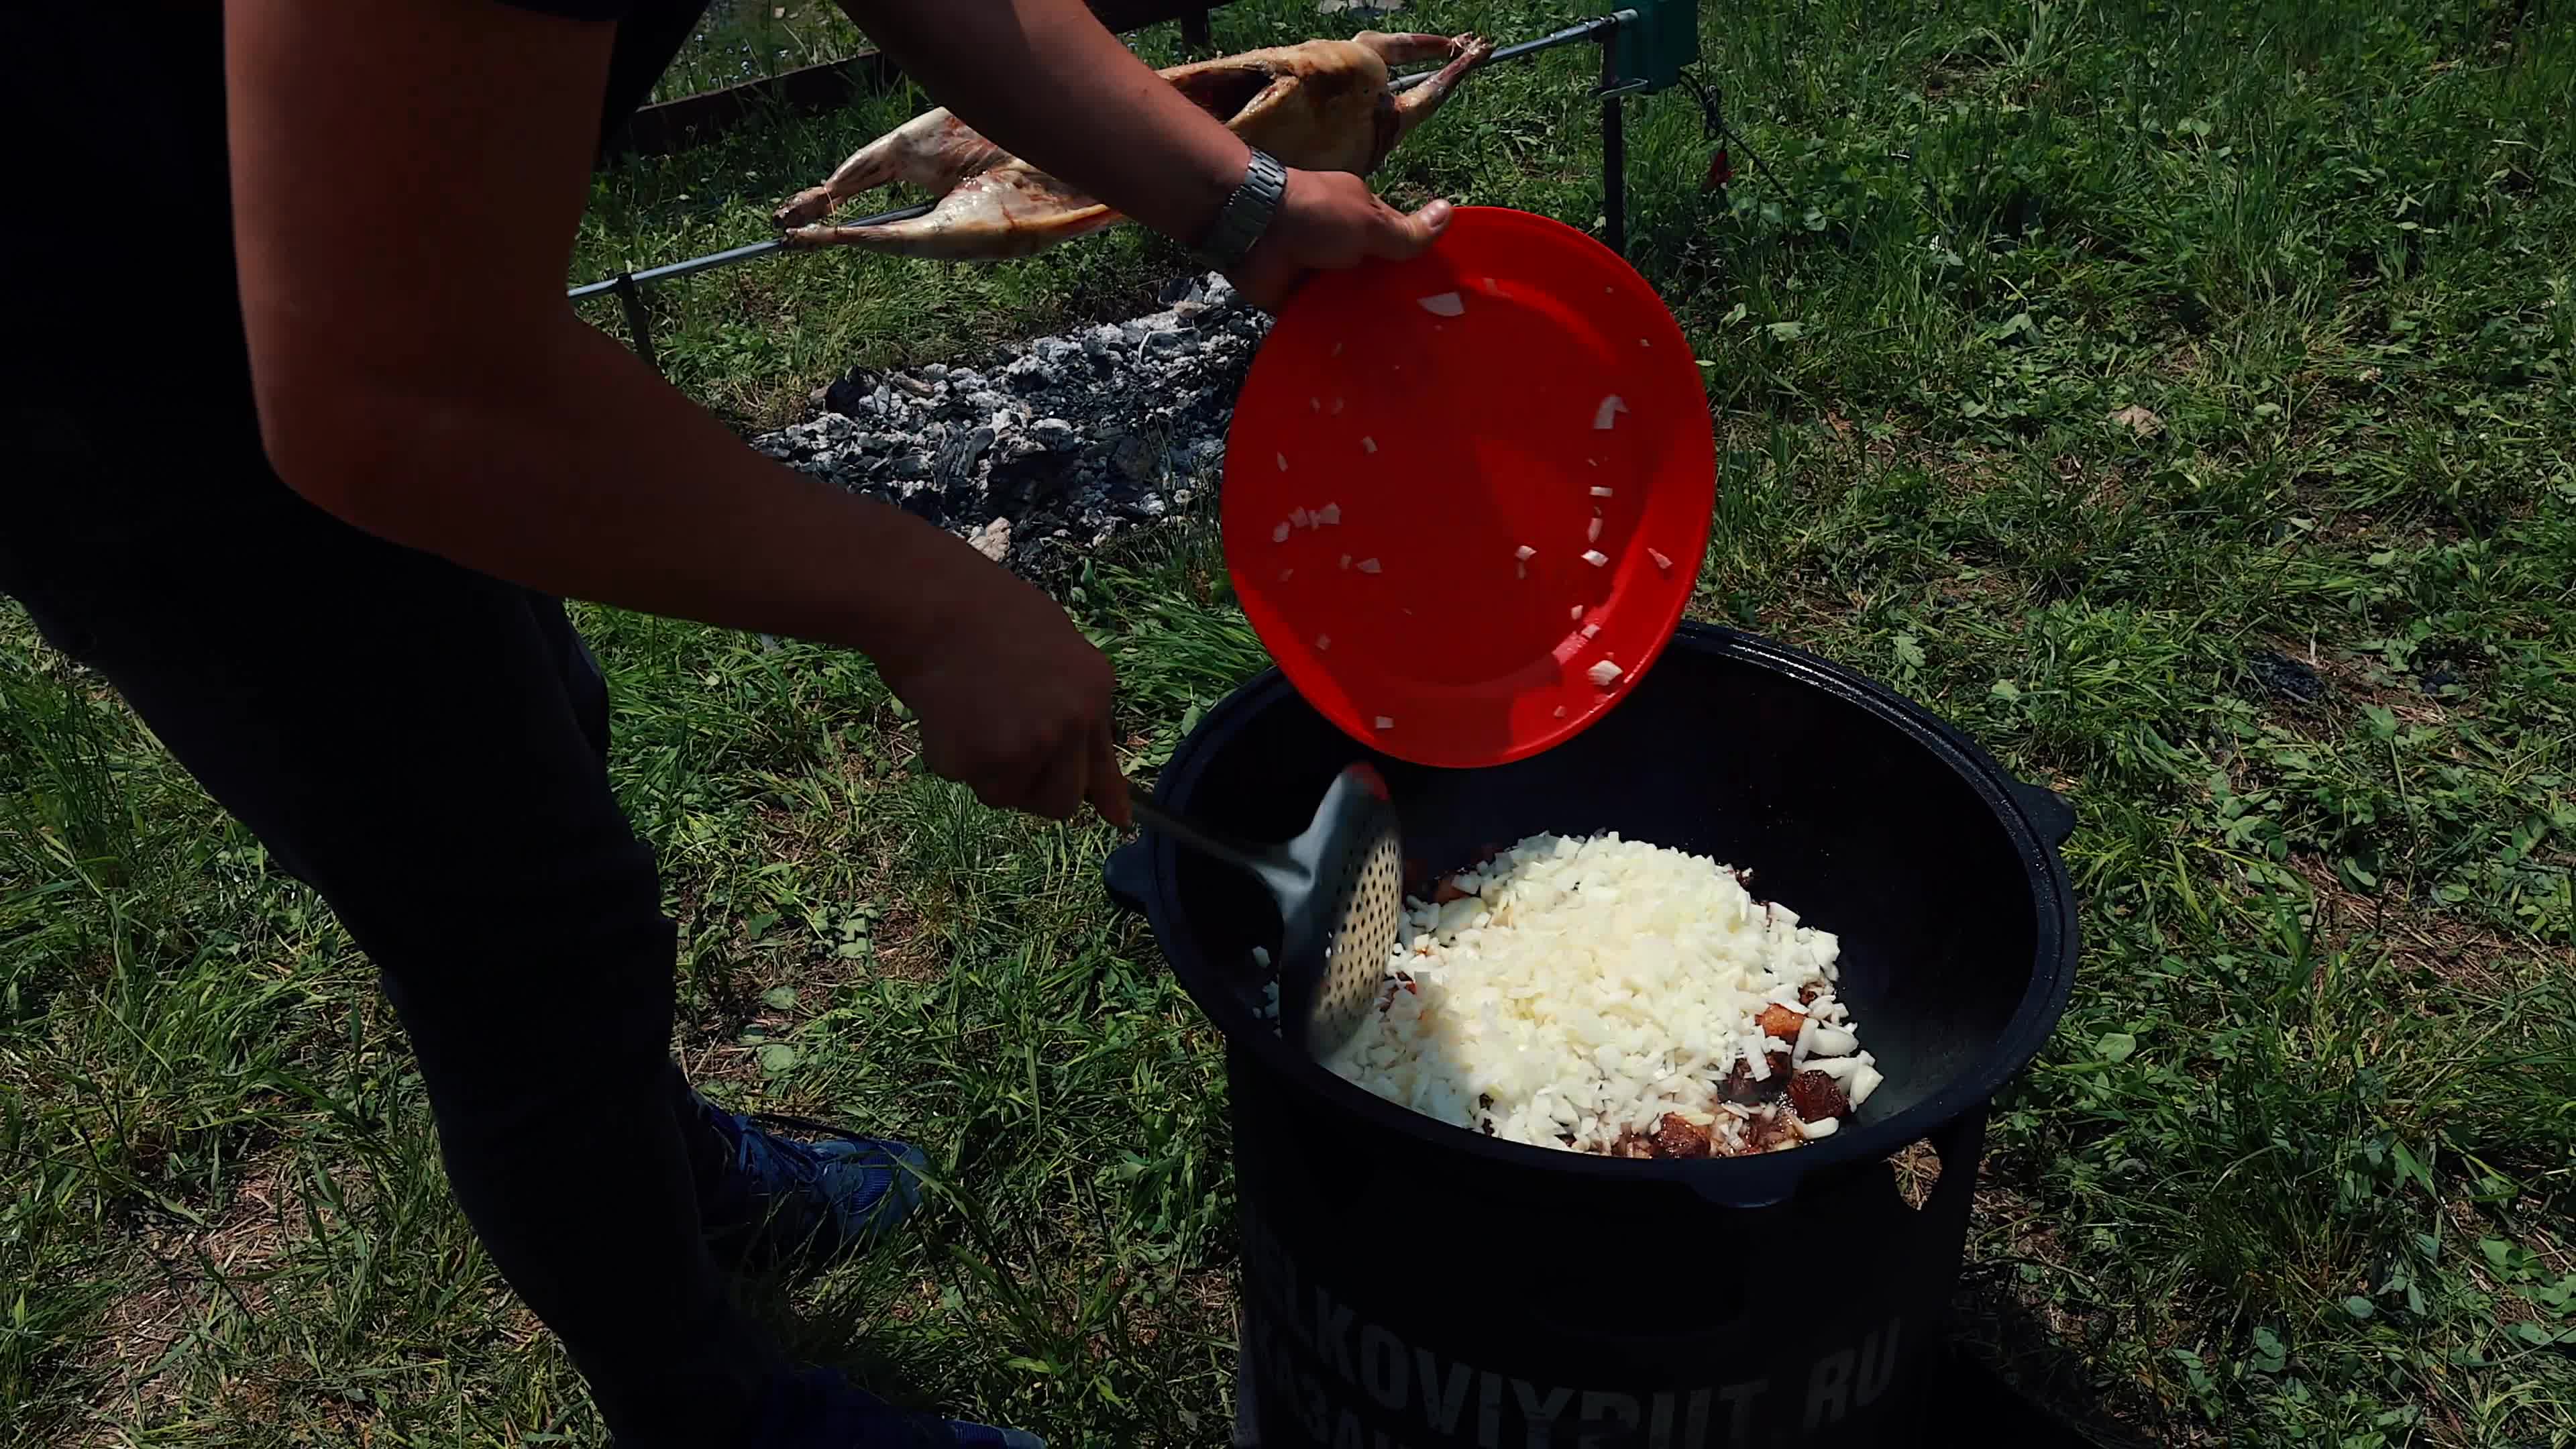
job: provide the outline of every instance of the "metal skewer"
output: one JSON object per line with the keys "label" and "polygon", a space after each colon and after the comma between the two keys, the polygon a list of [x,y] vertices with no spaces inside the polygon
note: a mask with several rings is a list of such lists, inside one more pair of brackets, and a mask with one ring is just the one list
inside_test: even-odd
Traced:
{"label": "metal skewer", "polygon": [[[1602,90],[1604,141],[1604,212],[1609,246],[1624,253],[1625,144],[1620,108],[1621,96],[1642,86],[1621,79],[1615,48],[1621,29],[1639,22],[1639,9],[1629,8],[1576,23],[1540,37],[1497,48],[1485,64],[1522,60],[1567,45],[1591,41],[1603,45]],[[567,289],[568,300],[578,301],[610,294],[619,297],[637,353],[659,371],[643,290],[647,286],[772,255],[790,249],[782,239],[768,239],[646,269],[625,272]],[[924,203],[867,216],[843,225],[862,228],[916,218],[929,213],[934,203]],[[1406,91],[1437,72],[1428,70],[1392,79],[1389,92]],[[1690,0],[1662,0],[1685,5]]]}

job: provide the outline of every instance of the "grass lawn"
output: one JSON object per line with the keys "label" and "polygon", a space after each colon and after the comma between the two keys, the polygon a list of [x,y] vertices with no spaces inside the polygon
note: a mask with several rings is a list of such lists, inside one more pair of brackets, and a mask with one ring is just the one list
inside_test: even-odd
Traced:
{"label": "grass lawn", "polygon": [[[1701,117],[1679,93],[1631,108],[1633,250],[1707,360],[1722,496],[1696,610],[1841,659],[1930,704],[2081,808],[2068,858],[2085,896],[2085,962],[2063,1030],[1997,1110],[1960,1310],[1980,1351],[2111,1444],[2576,1445],[2576,119],[2576,15],[2549,0],[1755,2],[1706,9],[1703,71],[1796,202],[1745,182],[1704,196]],[[799,1344],[898,1394],[1044,1430],[1060,1445],[1221,1444],[1231,1368],[1231,1176],[1217,1040],[1095,878],[1110,832],[997,819],[914,767],[907,727],[862,659],[587,608],[617,699],[617,780],[683,924],[681,1054],[733,1099],[909,1133],[960,1188],[904,1245],[796,1292],[761,1290]],[[325,913],[13,610],[0,614],[0,1414],[12,1443],[206,1445],[596,1443],[597,1425],[562,1354],[508,1296],[447,1199],[408,1055],[362,961]],[[1131,228],[993,271],[827,254],[714,272],[657,293],[661,350],[674,381],[745,428],[785,420],[846,366],[951,360],[1067,322],[1139,312],[1180,261]],[[764,235],[766,209],[920,101],[900,96],[602,175],[573,269],[578,280]],[[1067,601],[1120,663],[1139,770],[1263,657],[1230,603],[1205,525],[1094,566]],[[1586,52],[1484,74],[1387,168],[1398,201],[1444,194],[1592,223],[1600,210]],[[1416,0],[1396,24],[1522,38],[1574,13],[1533,4]],[[1354,27],[1290,0],[1246,0],[1216,14],[1226,49]]]}
{"label": "grass lawn", "polygon": [[710,0],[695,31],[653,88],[650,101],[663,101],[772,76],[803,67],[841,59],[871,46],[862,33],[851,23],[836,0]]}

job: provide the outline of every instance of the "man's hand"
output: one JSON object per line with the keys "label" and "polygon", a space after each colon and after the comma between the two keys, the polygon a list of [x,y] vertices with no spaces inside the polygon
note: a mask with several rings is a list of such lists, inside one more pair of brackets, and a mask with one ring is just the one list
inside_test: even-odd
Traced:
{"label": "man's hand", "polygon": [[1311,270],[1342,270],[1372,258],[1403,260],[1426,250],[1448,226],[1454,210],[1446,200],[1435,200],[1412,214],[1402,213],[1379,198],[1362,178],[1344,172],[1290,171],[1282,203],[1269,228],[1229,279],[1254,305],[1274,312]]}
{"label": "man's hand", "polygon": [[925,761],[935,773],[970,787],[984,804],[1059,820],[1072,817],[1087,799],[1114,825],[1129,821],[1127,788],[1117,760],[1110,714],[1115,681],[1112,665],[1075,627],[1059,607],[1034,588],[994,566],[988,588],[946,619],[936,649],[901,664],[881,663],[890,685],[919,718]]}

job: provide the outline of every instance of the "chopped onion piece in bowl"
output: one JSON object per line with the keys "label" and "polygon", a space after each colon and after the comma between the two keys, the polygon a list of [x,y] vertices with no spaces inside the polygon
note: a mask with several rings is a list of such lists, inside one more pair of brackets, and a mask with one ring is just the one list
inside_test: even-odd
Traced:
{"label": "chopped onion piece in bowl", "polygon": [[1464,309],[1463,300],[1459,293],[1451,291],[1418,298],[1417,302],[1424,310],[1437,316],[1454,317],[1462,315]]}
{"label": "chopped onion piece in bowl", "polygon": [[1607,555],[1595,549],[1585,551],[1581,556],[1585,562],[1596,567],[1605,566],[1608,561]]}
{"label": "chopped onion piece in bowl", "polygon": [[1629,411],[1621,396],[1614,394],[1604,397],[1597,406],[1593,424],[1594,430],[1606,431],[1612,429],[1615,415]]}
{"label": "chopped onion piece in bowl", "polygon": [[1587,677],[1598,687],[1607,688],[1617,681],[1624,672],[1621,667],[1606,658],[1595,663],[1586,670]]}

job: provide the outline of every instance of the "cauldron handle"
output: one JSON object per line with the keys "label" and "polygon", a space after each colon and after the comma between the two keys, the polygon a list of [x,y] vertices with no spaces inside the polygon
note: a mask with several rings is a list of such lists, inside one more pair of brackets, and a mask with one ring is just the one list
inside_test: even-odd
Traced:
{"label": "cauldron handle", "polygon": [[1140,838],[1121,845],[1110,851],[1102,866],[1103,886],[1113,905],[1126,912],[1141,915],[1146,913],[1152,878],[1147,842]]}
{"label": "cauldron handle", "polygon": [[2054,790],[2015,779],[2007,779],[2008,789],[2044,843],[2053,850],[2062,847],[2071,837],[2077,823],[2077,814],[2072,803]]}

